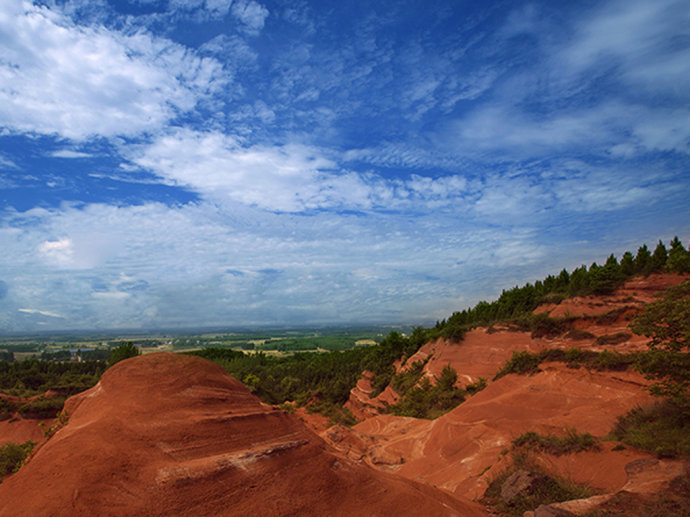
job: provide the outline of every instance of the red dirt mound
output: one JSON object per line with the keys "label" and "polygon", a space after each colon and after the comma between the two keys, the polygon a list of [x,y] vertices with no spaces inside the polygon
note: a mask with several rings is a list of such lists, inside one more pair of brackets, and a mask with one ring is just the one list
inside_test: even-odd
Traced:
{"label": "red dirt mound", "polygon": [[338,455],[291,414],[264,405],[218,366],[201,358],[168,354],[150,354],[121,362],[106,372],[97,386],[68,400],[65,408],[70,421],[35,452],[27,464],[0,485],[0,516],[191,515],[485,515],[480,506],[461,501],[433,488],[371,469]]}

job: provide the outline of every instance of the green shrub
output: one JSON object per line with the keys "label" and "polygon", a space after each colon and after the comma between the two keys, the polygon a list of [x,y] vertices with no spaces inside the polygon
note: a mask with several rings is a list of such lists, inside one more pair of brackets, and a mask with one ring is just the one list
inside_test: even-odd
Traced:
{"label": "green shrub", "polygon": [[128,358],[135,357],[141,354],[139,348],[135,346],[133,342],[126,342],[115,348],[111,351],[108,357],[108,365],[112,366],[118,362]]}
{"label": "green shrub", "polygon": [[564,337],[571,340],[585,340],[594,339],[595,335],[590,332],[576,329],[573,329],[566,333]]}
{"label": "green shrub", "polygon": [[424,373],[423,371],[426,361],[417,361],[410,366],[407,370],[393,376],[390,385],[399,395],[403,396],[417,383]]}
{"label": "green shrub", "polygon": [[38,418],[42,419],[49,418],[54,418],[62,409],[66,399],[63,397],[53,397],[47,398],[41,397],[21,405],[18,409],[19,414],[26,418]]}
{"label": "green shrub", "polygon": [[531,337],[535,338],[539,338],[543,337],[548,338],[553,338],[559,336],[572,329],[572,318],[551,318],[545,313],[539,313],[533,316],[530,323]]}
{"label": "green shrub", "polygon": [[595,344],[600,346],[611,345],[617,345],[625,342],[629,340],[632,336],[632,334],[624,332],[619,332],[619,333],[608,335],[604,335],[600,336],[596,339]]}
{"label": "green shrub", "polygon": [[520,352],[513,352],[512,358],[508,360],[501,370],[495,375],[494,380],[496,380],[508,374],[512,373],[522,375],[533,374],[539,371],[539,365],[541,362],[539,355],[525,351]]}
{"label": "green shrub", "polygon": [[514,447],[525,447],[545,452],[549,454],[558,455],[580,452],[587,450],[597,450],[600,448],[595,437],[588,433],[580,434],[575,430],[567,429],[565,437],[550,436],[544,436],[531,431],[524,434],[512,441]]}
{"label": "green shrub", "polygon": [[[540,506],[560,502],[591,497],[594,493],[589,487],[575,484],[564,479],[547,474],[535,462],[531,461],[527,455],[513,453],[514,465],[496,476],[490,483],[481,501],[485,505],[491,506],[498,515],[523,516],[525,512],[534,510]],[[539,475],[541,480],[532,493],[515,499],[508,504],[501,499],[501,489],[506,480],[518,470],[524,470]]]}
{"label": "green shrub", "polygon": [[465,400],[465,390],[456,387],[457,373],[448,364],[442,371],[435,385],[432,386],[428,378],[423,378],[421,382],[407,391],[396,404],[388,406],[388,411],[398,416],[406,416],[418,418],[434,419],[455,408]]}
{"label": "green shrub", "polygon": [[487,387],[487,379],[480,377],[476,382],[469,384],[465,386],[465,390],[468,394],[473,395],[481,391]]}
{"label": "green shrub", "polygon": [[611,433],[612,437],[633,447],[647,451],[662,457],[683,458],[690,458],[690,418],[685,411],[670,400],[664,400],[645,407],[637,407],[618,419]]}
{"label": "green shrub", "polygon": [[36,443],[32,441],[28,441],[21,444],[9,442],[4,445],[0,446],[0,477],[4,477],[17,471],[21,467],[25,460],[31,452]]}
{"label": "green shrub", "polygon": [[0,397],[0,421],[5,420],[11,417],[16,412],[17,408],[17,404],[14,402],[8,399]]}

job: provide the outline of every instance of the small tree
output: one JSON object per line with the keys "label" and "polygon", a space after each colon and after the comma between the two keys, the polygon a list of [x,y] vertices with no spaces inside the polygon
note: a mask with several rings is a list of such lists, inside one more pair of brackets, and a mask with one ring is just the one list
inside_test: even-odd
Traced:
{"label": "small tree", "polygon": [[135,346],[133,342],[126,342],[111,350],[108,359],[108,367],[112,366],[118,362],[128,358],[137,356],[141,353],[139,349]]}
{"label": "small tree", "polygon": [[649,345],[650,352],[642,355],[637,365],[638,369],[655,382],[650,388],[651,394],[668,397],[688,414],[690,413],[690,279],[667,290],[663,298],[647,306],[642,314],[636,317],[631,326],[632,332],[651,338]]}
{"label": "small tree", "polygon": [[668,254],[668,259],[666,264],[669,271],[679,273],[686,273],[690,272],[690,253],[686,250],[676,235],[671,243],[671,249]]}

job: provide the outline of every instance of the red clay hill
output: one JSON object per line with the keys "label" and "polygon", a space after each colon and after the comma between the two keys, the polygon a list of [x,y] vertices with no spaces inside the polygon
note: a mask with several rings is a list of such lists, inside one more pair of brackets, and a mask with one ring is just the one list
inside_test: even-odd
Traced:
{"label": "red clay hill", "polygon": [[433,382],[447,364],[458,372],[458,387],[485,378],[489,386],[435,421],[397,416],[385,413],[385,405],[393,403],[399,398],[390,386],[374,398],[370,372],[366,372],[352,391],[347,406],[362,422],[349,429],[338,426],[321,434],[343,453],[382,470],[439,487],[461,498],[477,500],[483,496],[492,480],[508,467],[512,440],[531,430],[543,435],[564,436],[569,430],[591,434],[602,440],[599,450],[563,455],[533,454],[541,468],[553,474],[590,487],[597,496],[590,500],[561,504],[553,507],[582,515],[617,494],[656,494],[669,489],[669,483],[688,468],[687,462],[664,460],[605,439],[618,417],[638,406],[649,404],[653,399],[645,389],[649,382],[636,371],[598,371],[585,368],[569,368],[563,362],[545,362],[534,375],[509,374],[496,380],[492,379],[514,352],[538,352],[552,348],[621,352],[637,351],[647,348],[648,338],[631,334],[628,327],[633,317],[655,298],[655,294],[688,278],[680,275],[655,274],[645,278],[635,277],[610,296],[592,296],[567,299],[558,304],[540,306],[534,313],[547,312],[553,317],[568,317],[572,328],[579,331],[548,337],[541,337],[503,325],[490,328],[474,328],[458,343],[441,339],[427,343],[403,363],[395,365],[397,372],[404,372],[416,361],[424,362],[424,374]]}
{"label": "red clay hill", "polygon": [[70,420],[35,451],[27,464],[0,484],[0,516],[147,516],[170,515],[219,516],[342,515],[485,515],[481,506],[408,479],[372,469],[369,465],[355,462],[339,454],[291,414],[263,404],[216,364],[197,357],[160,353],[125,360],[107,371],[95,387],[69,399],[64,409]]}

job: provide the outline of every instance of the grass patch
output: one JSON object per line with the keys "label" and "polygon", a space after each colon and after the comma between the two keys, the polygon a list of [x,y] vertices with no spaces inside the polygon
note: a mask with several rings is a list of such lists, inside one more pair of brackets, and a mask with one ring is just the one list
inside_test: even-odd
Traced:
{"label": "grass patch", "polygon": [[690,415],[671,401],[666,400],[657,402],[649,406],[634,409],[618,419],[611,433],[612,437],[630,446],[650,452],[660,457],[677,458],[690,458]]}
{"label": "grass patch", "polygon": [[599,450],[600,448],[595,437],[588,433],[579,433],[575,430],[571,429],[567,429],[565,437],[549,436],[540,435],[532,431],[525,433],[512,441],[514,447],[523,447],[544,452],[558,456],[561,455],[580,452],[588,450]]}
{"label": "grass patch", "polygon": [[11,442],[4,445],[0,446],[0,477],[2,477],[17,472],[33,449],[37,442],[28,441],[21,444]]}

